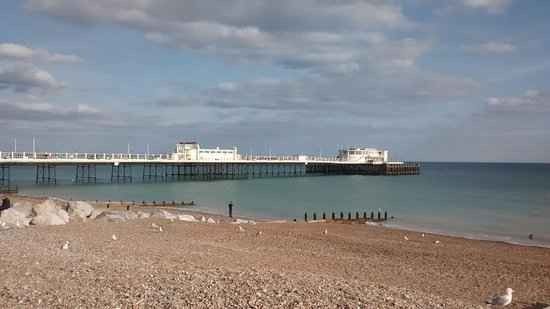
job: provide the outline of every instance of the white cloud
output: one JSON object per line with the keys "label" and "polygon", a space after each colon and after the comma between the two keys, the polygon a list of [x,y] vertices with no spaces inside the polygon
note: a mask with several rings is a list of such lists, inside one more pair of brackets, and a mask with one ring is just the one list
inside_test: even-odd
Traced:
{"label": "white cloud", "polygon": [[547,93],[534,89],[528,89],[523,95],[519,96],[491,97],[487,99],[487,106],[490,111],[512,111],[516,112],[521,111],[528,111],[545,112],[550,111],[550,97]]}
{"label": "white cloud", "polygon": [[11,89],[17,92],[28,92],[32,90],[36,90],[47,91],[61,88],[65,85],[58,81],[48,72],[28,64],[16,64],[10,66],[0,67],[0,90],[5,89]]}
{"label": "white cloud", "polygon": [[0,59],[5,58],[9,59],[13,59],[23,61],[31,61],[33,60],[45,62],[64,63],[75,63],[83,61],[81,58],[75,55],[68,54],[52,53],[46,50],[42,49],[33,49],[29,47],[22,45],[11,43],[0,43]]}
{"label": "white cloud", "polygon": [[510,43],[504,42],[490,41],[481,44],[464,46],[464,50],[468,52],[481,54],[485,55],[494,54],[508,54],[513,53],[517,51],[517,47]]}
{"label": "white cloud", "polygon": [[[281,0],[276,2],[269,0],[252,1],[242,0],[229,0],[225,1],[207,0],[122,1],[98,0],[92,2],[85,0],[28,0],[26,7],[31,10],[83,23],[113,23],[141,31],[147,39],[157,43],[247,61],[264,61],[296,69],[322,68],[334,72],[344,72],[356,70],[361,64],[358,58],[365,58],[369,51],[366,47],[377,44],[372,40],[356,40],[358,35],[382,30],[405,29],[413,24],[404,16],[401,8],[393,3],[374,0],[353,0],[343,1],[321,0]],[[399,57],[395,59],[377,59],[400,66],[410,66],[414,64],[414,57]]]}
{"label": "white cloud", "polygon": [[465,6],[477,9],[486,9],[489,13],[496,14],[504,12],[511,4],[512,0],[462,0]]}

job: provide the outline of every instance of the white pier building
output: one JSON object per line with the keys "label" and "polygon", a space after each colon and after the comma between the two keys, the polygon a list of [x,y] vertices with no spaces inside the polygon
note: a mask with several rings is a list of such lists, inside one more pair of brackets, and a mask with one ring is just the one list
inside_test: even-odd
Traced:
{"label": "white pier building", "polygon": [[230,149],[221,149],[218,147],[211,149],[201,148],[197,142],[181,142],[176,145],[176,152],[172,154],[172,159],[179,161],[241,161],[241,156],[238,154],[237,147]]}

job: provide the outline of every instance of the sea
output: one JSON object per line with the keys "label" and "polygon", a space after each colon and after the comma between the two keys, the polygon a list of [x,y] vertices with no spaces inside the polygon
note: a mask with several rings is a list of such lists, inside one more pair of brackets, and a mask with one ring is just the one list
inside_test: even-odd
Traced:
{"label": "sea", "polygon": [[[44,196],[55,196],[82,200],[169,201],[194,201],[196,210],[225,214],[229,202],[233,202],[235,215],[269,219],[303,220],[306,211],[311,219],[314,211],[319,219],[324,211],[327,215],[342,212],[347,216],[350,211],[354,217],[355,213],[387,211],[389,216],[395,218],[384,223],[390,227],[478,239],[501,241],[518,244],[550,247],[550,164],[506,163],[421,163],[421,174],[414,176],[366,176],[356,175],[288,177],[212,180],[187,180],[171,182],[116,184],[104,183],[83,185],[74,183],[75,168],[57,168],[58,185],[37,185],[33,183],[35,173],[33,169],[19,168],[12,171],[13,182],[17,183],[21,194]],[[109,178],[110,169],[96,172],[98,177]],[[139,180],[141,171],[133,171],[135,178]],[[531,233],[534,239],[528,239]]]}

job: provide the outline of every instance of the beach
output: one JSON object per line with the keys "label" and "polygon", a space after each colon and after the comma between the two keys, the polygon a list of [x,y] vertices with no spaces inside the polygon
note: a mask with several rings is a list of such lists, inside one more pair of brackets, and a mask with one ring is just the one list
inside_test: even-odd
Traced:
{"label": "beach", "polygon": [[[542,308],[550,303],[550,249],[467,239],[406,231],[365,224],[346,224],[330,222],[305,223],[257,222],[231,224],[229,218],[211,215],[216,224],[152,218],[114,222],[95,220],[72,221],[60,226],[32,226],[22,229],[0,230],[0,279],[0,301],[5,307],[16,308],[40,307],[131,308],[165,307],[234,308],[240,307],[271,308],[481,308],[488,296],[510,287],[515,290],[513,303],[506,308]],[[184,211],[199,218],[202,214]],[[65,249],[61,248],[67,241],[70,245]]]}

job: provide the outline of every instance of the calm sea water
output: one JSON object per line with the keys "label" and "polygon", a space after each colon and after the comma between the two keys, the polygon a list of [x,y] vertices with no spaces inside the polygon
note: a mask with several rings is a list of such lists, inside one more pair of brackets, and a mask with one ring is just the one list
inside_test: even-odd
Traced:
{"label": "calm sea water", "polygon": [[[326,176],[287,178],[270,178],[239,180],[191,181],[164,183],[153,183],[78,185],[70,184],[74,175],[74,169],[58,169],[57,175],[63,184],[52,186],[38,186],[31,183],[34,172],[30,170],[13,172],[21,184],[19,189],[23,194],[59,196],[73,199],[106,200],[195,200],[198,204],[198,209],[225,214],[228,201],[232,201],[236,206],[235,211],[238,215],[269,218],[303,219],[304,212],[343,212],[387,210],[395,218],[387,225],[410,229],[435,232],[481,239],[491,239],[512,242],[550,246],[550,164],[423,163],[420,176],[383,177],[379,176]],[[531,242],[527,236],[532,233],[536,237]]]}

